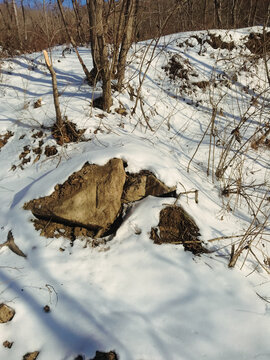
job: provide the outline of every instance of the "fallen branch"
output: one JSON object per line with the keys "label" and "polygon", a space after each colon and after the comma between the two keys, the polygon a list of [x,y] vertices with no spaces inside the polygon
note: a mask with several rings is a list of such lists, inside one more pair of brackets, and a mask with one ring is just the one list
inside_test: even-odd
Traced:
{"label": "fallen branch", "polygon": [[0,244],[0,248],[6,246],[13,252],[17,255],[23,257],[27,257],[20,249],[15,243],[13,235],[11,229],[8,233],[6,242],[2,244]]}

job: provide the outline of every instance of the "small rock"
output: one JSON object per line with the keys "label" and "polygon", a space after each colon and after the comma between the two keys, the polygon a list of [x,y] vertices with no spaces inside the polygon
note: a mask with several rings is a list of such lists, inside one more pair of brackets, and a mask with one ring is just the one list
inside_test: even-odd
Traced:
{"label": "small rock", "polygon": [[7,323],[5,322],[11,321],[15,314],[15,310],[14,310],[10,307],[5,304],[0,304],[0,323]]}
{"label": "small rock", "polygon": [[34,102],[34,108],[38,108],[42,106],[42,98],[39,98],[38,100]]}
{"label": "small rock", "polygon": [[49,313],[51,310],[49,306],[47,305],[45,305],[43,309],[45,313]]}
{"label": "small rock", "polygon": [[35,352],[28,353],[23,356],[23,360],[33,360],[37,359],[38,355],[39,355],[39,351],[33,351]]}

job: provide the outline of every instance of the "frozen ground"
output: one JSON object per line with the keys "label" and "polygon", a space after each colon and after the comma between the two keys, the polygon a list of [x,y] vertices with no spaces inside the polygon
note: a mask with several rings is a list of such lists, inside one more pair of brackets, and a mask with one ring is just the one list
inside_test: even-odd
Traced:
{"label": "frozen ground", "polygon": [[[229,360],[270,359],[270,309],[269,192],[269,150],[268,146],[250,147],[251,142],[266,131],[269,112],[269,88],[263,59],[255,57],[244,45],[250,32],[261,32],[260,28],[231,31],[212,31],[223,40],[237,45],[232,49],[214,49],[207,41],[200,46],[200,39],[210,39],[208,32],[186,33],[163,37],[156,48],[149,42],[133,45],[127,71],[128,85],[123,93],[114,92],[112,111],[107,114],[91,106],[92,99],[101,95],[100,83],[95,90],[84,83],[82,71],[74,53],[62,57],[62,47],[54,49],[52,54],[58,82],[62,112],[80,128],[86,129],[85,136],[89,141],[59,146],[52,137],[49,127],[53,125],[55,118],[50,77],[40,52],[0,61],[0,136],[10,131],[14,134],[0,151],[0,229],[0,240],[3,245],[11,229],[16,243],[28,257],[19,257],[6,246],[0,247],[0,302],[10,305],[17,312],[12,321],[0,325],[0,359],[18,360],[27,352],[39,351],[38,360],[73,360],[79,353],[87,359],[94,357],[96,350],[107,351],[114,349],[122,360]],[[149,237],[150,227],[158,225],[160,209],[176,200],[150,197],[135,203],[113,239],[98,247],[85,246],[85,241],[77,240],[72,244],[65,238],[45,239],[33,228],[31,212],[22,209],[23,204],[31,199],[50,194],[56,184],[64,182],[70,174],[80,169],[85,162],[104,164],[113,156],[127,161],[129,173],[148,169],[169,186],[177,186],[178,194],[198,189],[199,203],[194,202],[194,193],[180,195],[178,202],[193,216],[200,229],[201,238],[213,253],[196,257],[179,245],[155,245]],[[213,238],[245,234],[252,225],[252,248],[242,253],[233,269],[227,268],[232,245],[239,237],[207,242]],[[141,89],[141,101],[132,115],[135,102],[130,93],[137,90],[147,65],[141,63],[144,52],[154,55]],[[229,166],[219,181],[214,174],[227,144],[232,144],[225,162]],[[90,49],[81,48],[80,52],[89,68],[91,64]],[[58,153],[48,158],[44,153],[46,145],[56,146]],[[6,340],[14,343],[10,350],[1,345]],[[42,106],[36,109],[32,104],[42,97]],[[125,117],[116,112],[123,106],[128,113]],[[47,304],[52,311],[45,313],[43,309]],[[213,109],[217,110],[212,127]],[[239,136],[234,132],[241,123]],[[39,146],[43,153],[34,152]]]}

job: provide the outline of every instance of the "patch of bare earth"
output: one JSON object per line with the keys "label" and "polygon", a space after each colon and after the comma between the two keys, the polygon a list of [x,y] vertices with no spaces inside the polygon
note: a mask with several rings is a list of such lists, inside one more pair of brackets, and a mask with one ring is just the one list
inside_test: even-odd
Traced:
{"label": "patch of bare earth", "polygon": [[198,227],[195,222],[189,214],[180,206],[175,205],[171,205],[161,210],[159,223],[157,227],[151,229],[151,238],[155,244],[171,243],[169,244],[182,244],[185,250],[191,252],[196,255],[203,253],[207,253],[208,251],[203,245],[202,241],[197,237],[200,235]]}

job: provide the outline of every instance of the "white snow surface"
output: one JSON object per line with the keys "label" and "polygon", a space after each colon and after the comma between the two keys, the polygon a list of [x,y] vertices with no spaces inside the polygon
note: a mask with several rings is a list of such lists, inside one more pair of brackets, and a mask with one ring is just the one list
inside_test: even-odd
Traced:
{"label": "white snow surface", "polygon": [[[96,351],[115,350],[121,360],[249,360],[254,359],[265,360],[270,358],[270,283],[269,274],[256,262],[241,256],[234,269],[229,269],[230,242],[207,242],[211,238],[242,234],[250,224],[251,216],[244,201],[230,200],[231,211],[226,210],[226,201],[221,195],[221,185],[212,175],[206,176],[209,148],[209,135],[205,136],[187,172],[187,166],[211,118],[213,101],[222,110],[216,119],[220,140],[226,137],[244,115],[249,114],[251,124],[242,136],[246,139],[263,120],[258,108],[249,106],[252,97],[265,90],[264,101],[269,104],[268,86],[262,59],[251,65],[248,73],[240,68],[251,53],[242,45],[245,37],[261,28],[211,32],[233,42],[239,46],[231,51],[211,48],[207,43],[199,56],[200,46],[194,35],[207,37],[207,32],[177,34],[160,39],[141,91],[144,110],[151,128],[146,123],[139,104],[134,115],[130,114],[136,102],[130,98],[127,85],[123,93],[114,92],[112,111],[108,114],[91,106],[92,99],[101,95],[101,83],[94,90],[84,82],[84,75],[74,52],[62,57],[63,46],[52,50],[52,59],[57,75],[62,113],[79,127],[86,129],[85,136],[88,141],[68,144],[62,147],[56,144],[48,128],[55,120],[51,81],[41,53],[25,55],[11,59],[1,59],[0,69],[0,136],[11,130],[14,134],[0,151],[0,241],[4,244],[10,229],[18,246],[28,256],[22,259],[5,246],[0,248],[0,303],[6,303],[17,312],[11,322],[0,324],[0,360],[19,360],[26,352],[39,351],[38,360],[73,360],[79,353],[86,359],[93,358]],[[112,240],[94,248],[79,238],[72,244],[65,238],[45,239],[34,229],[31,212],[23,209],[23,204],[32,199],[51,194],[56,184],[60,184],[87,162],[102,165],[112,158],[121,158],[129,165],[125,170],[134,173],[147,168],[169,186],[177,186],[177,193],[198,189],[199,203],[194,202],[194,193],[180,196],[178,201],[193,217],[200,229],[201,238],[209,249],[217,251],[197,257],[187,251],[179,244],[155,245],[150,238],[151,228],[159,223],[159,213],[166,205],[174,203],[176,199],[148,197],[134,204]],[[221,84],[209,91],[198,88],[194,91],[180,89],[185,79],[170,80],[163,68],[173,54],[179,56],[191,70],[190,81],[197,82],[225,76],[230,82],[230,88]],[[247,157],[243,157],[243,178],[261,182],[269,180],[269,151],[250,150]],[[149,44],[149,57],[154,45],[149,41],[132,46],[126,75],[127,83],[136,90],[147,64],[139,72],[142,56]],[[34,151],[29,152],[30,161],[22,166],[19,156],[26,146],[34,150],[41,139],[32,136],[43,130],[43,146],[56,145],[59,153],[49,158],[43,154],[36,162]],[[91,69],[91,56],[89,48],[79,48],[87,66]],[[114,110],[124,105],[129,115],[121,116]],[[10,350],[1,345],[5,339],[14,342]],[[35,109],[33,103],[42,97],[42,107]],[[267,240],[264,245],[264,254],[270,255]],[[238,72],[237,81],[230,81],[236,68]],[[49,304],[51,311],[47,313],[42,309]],[[269,230],[264,237],[269,240]],[[231,55],[232,61],[225,61]]]}

